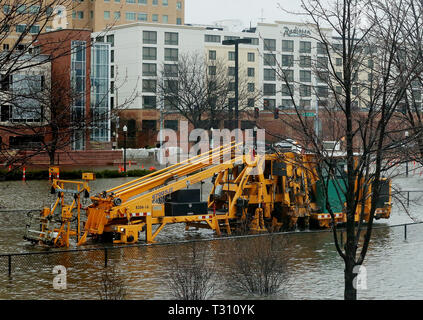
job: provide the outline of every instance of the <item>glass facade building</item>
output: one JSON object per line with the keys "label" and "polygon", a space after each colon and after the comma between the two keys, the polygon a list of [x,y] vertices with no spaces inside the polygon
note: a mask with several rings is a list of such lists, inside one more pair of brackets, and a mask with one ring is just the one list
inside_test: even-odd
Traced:
{"label": "glass facade building", "polygon": [[71,41],[71,83],[73,95],[72,118],[72,123],[74,123],[77,128],[73,133],[72,146],[74,150],[85,150],[85,133],[84,126],[81,127],[80,124],[85,121],[86,99],[85,93],[86,89],[86,41]]}
{"label": "glass facade building", "polygon": [[91,125],[90,138],[91,141],[104,142],[110,141],[110,119],[109,96],[109,81],[110,59],[110,43],[96,43],[98,42],[92,44],[91,51],[91,111],[92,121]]}

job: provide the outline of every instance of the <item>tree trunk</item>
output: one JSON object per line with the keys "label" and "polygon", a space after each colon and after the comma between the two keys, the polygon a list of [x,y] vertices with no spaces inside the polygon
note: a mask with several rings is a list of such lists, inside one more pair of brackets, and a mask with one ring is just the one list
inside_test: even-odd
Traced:
{"label": "tree trunk", "polygon": [[345,300],[357,300],[357,291],[355,287],[354,286],[354,280],[356,276],[354,272],[355,262],[353,261],[348,257],[347,256],[347,261],[345,267],[344,278],[345,282],[344,297]]}

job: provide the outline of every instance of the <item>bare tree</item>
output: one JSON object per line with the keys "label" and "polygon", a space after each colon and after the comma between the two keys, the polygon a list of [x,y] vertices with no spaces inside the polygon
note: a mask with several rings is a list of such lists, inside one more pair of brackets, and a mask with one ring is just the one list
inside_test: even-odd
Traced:
{"label": "bare tree", "polygon": [[[53,84],[49,82],[50,74],[36,74],[37,70],[47,68],[54,61],[68,56],[80,49],[63,45],[69,40],[79,37],[86,42],[88,50],[91,42],[86,30],[72,30],[72,32],[63,32],[60,39],[50,35],[49,31],[65,28],[68,22],[73,23],[72,11],[78,10],[79,2],[68,0],[54,0],[47,2],[39,0],[32,0],[23,2],[11,0],[3,1],[0,15],[0,67],[1,82],[0,95],[0,103],[2,110],[0,130],[5,133],[14,135],[21,139],[25,139],[26,134],[41,137],[32,144],[32,152],[23,153],[8,149],[8,145],[1,141],[0,154],[2,161],[8,164],[17,164],[13,169],[25,164],[30,158],[38,154],[47,152],[53,164],[55,151],[61,149],[75,141],[73,134],[94,125],[94,121],[90,121],[90,115],[80,114],[79,118],[69,114],[71,101],[75,101],[81,94],[55,78]],[[97,120],[105,117],[96,115]],[[65,127],[73,130],[72,134]],[[94,105],[92,110],[96,109]]]}
{"label": "bare tree", "polygon": [[98,295],[100,300],[124,300],[127,295],[126,283],[124,278],[115,266],[105,268],[101,276],[100,283],[97,290]]}
{"label": "bare tree", "polygon": [[[423,27],[420,15],[421,4],[410,0],[384,1],[337,0],[326,2],[315,0],[302,0],[303,14],[308,21],[308,26],[314,30],[311,37],[317,41],[318,56],[314,59],[313,68],[314,74],[322,85],[315,87],[319,108],[319,117],[324,125],[325,131],[303,116],[303,107],[297,103],[294,91],[290,89],[293,108],[296,115],[292,117],[283,117],[282,121],[287,125],[296,128],[296,137],[306,150],[315,154],[315,164],[325,199],[325,206],[331,215],[334,240],[337,251],[344,261],[345,299],[357,299],[357,292],[354,282],[358,268],[363,264],[370,242],[377,204],[385,195],[383,177],[389,175],[389,170],[396,164],[409,159],[396,160],[399,152],[398,142],[404,135],[404,127],[399,126],[396,117],[407,95],[407,90],[412,82],[423,72],[423,62],[406,40]],[[344,248],[340,245],[337,236],[333,205],[329,198],[329,186],[332,182],[335,186],[339,201],[345,202],[346,226],[347,239]],[[327,150],[324,140],[330,140],[343,145],[344,154],[342,162],[335,160],[335,149]],[[278,67],[278,71],[289,86],[284,68]],[[368,215],[366,226],[363,222],[365,214]],[[369,211],[364,210],[370,198]],[[410,52],[410,57],[404,56],[404,52]],[[359,217],[357,222],[355,217],[358,211]]]}
{"label": "bare tree", "polygon": [[238,290],[265,296],[278,293],[280,290],[284,280],[285,270],[285,262],[282,250],[287,241],[279,236],[270,235],[272,236],[261,236],[252,238],[235,240],[231,241],[232,243],[229,247],[229,254],[227,260],[228,269],[227,282],[232,286]]}
{"label": "bare tree", "polygon": [[[183,54],[179,56],[179,60],[172,64],[165,64],[162,66],[157,85],[160,103],[168,110],[176,110],[191,123],[196,128],[201,128],[208,129],[212,127],[218,127],[218,123],[222,120],[233,119],[234,105],[234,88],[235,84],[234,80],[235,72],[234,67],[228,67],[228,64],[218,58],[211,60],[206,58],[201,54],[196,53],[192,54]],[[240,112],[246,110],[249,106],[253,106],[260,94],[258,90],[252,84],[248,84],[248,79],[246,76],[246,71],[240,66],[239,89],[239,108]]]}
{"label": "bare tree", "polygon": [[177,255],[179,257],[173,258],[169,258],[169,278],[166,282],[175,298],[181,300],[204,300],[209,298],[214,293],[215,285],[214,279],[215,273],[214,267],[208,264],[209,252],[205,248],[194,242],[188,248],[189,252],[186,251],[187,247],[183,246],[178,248]]}

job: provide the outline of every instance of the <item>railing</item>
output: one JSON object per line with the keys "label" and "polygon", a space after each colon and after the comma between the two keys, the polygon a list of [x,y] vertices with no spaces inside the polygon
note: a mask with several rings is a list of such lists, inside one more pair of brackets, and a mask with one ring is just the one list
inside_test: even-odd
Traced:
{"label": "railing", "polygon": [[[13,262],[18,258],[34,256],[45,257],[54,255],[77,254],[83,254],[89,252],[102,253],[103,258],[99,261],[103,261],[104,267],[107,268],[110,258],[112,252],[120,250],[128,250],[131,248],[146,248],[157,247],[174,246],[197,242],[221,241],[247,238],[262,237],[273,235],[293,235],[298,236],[316,233],[329,233],[333,231],[327,229],[323,230],[308,230],[304,232],[293,231],[287,232],[283,232],[251,235],[231,236],[215,238],[201,239],[183,241],[149,244],[143,244],[145,243],[131,245],[119,246],[114,246],[76,249],[43,251],[18,253],[12,253],[0,254],[0,262],[8,261],[6,263],[7,274],[11,277],[13,272]],[[401,227],[404,227],[404,240],[407,240],[407,226],[423,224],[423,221],[419,222],[409,223],[394,225],[389,225],[373,226],[372,230]],[[342,228],[338,228],[338,232],[340,232],[340,239],[342,245],[343,243],[343,234],[346,230]],[[0,263],[0,274],[3,270],[4,263]]]}

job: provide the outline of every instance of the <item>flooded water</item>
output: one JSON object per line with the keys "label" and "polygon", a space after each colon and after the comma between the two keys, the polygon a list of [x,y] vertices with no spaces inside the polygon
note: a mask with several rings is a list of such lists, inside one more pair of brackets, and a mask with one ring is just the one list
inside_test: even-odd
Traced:
{"label": "flooded water", "polygon": [[[74,253],[14,257],[12,277],[8,277],[4,261],[0,261],[0,299],[99,299],[98,289],[101,284],[100,278],[104,267],[104,252],[100,250]],[[423,299],[423,249],[423,225],[407,226],[407,239],[404,240],[404,227],[381,228],[374,230],[370,247],[364,265],[367,270],[367,289],[358,291],[358,299]],[[298,232],[293,234],[276,236],[278,240],[285,243],[281,253],[285,262],[285,279],[281,292],[266,299],[343,299],[343,262],[336,252],[333,242],[333,235],[329,232]],[[186,244],[145,246],[113,250],[109,250],[109,264],[118,266],[124,276],[128,294],[126,299],[173,299],[168,284],[169,271],[173,268],[172,259],[190,252],[190,245]],[[46,250],[32,245],[22,239],[25,227],[25,212],[12,211],[14,209],[38,209],[44,206],[49,206],[54,196],[50,195],[49,181],[0,182],[0,254]],[[208,262],[216,268],[216,289],[211,299],[258,299],[232,288],[230,279],[226,276],[229,266],[227,260],[233,240],[214,240],[201,243],[201,250],[208,253]],[[410,207],[408,215],[397,202],[389,220],[377,221],[377,227],[409,223],[423,220],[421,193],[410,193]],[[183,225],[166,226],[156,239],[161,243],[183,240],[215,238],[210,230],[190,231],[186,232]],[[52,268],[56,265],[64,265],[67,269],[67,290],[55,290],[52,286],[53,275]],[[423,180],[420,175],[414,175],[408,178],[398,178],[394,180],[395,187],[404,190],[420,190]],[[131,177],[117,179],[100,179],[90,183],[94,194],[132,179]],[[253,238],[236,241],[253,241]]]}

